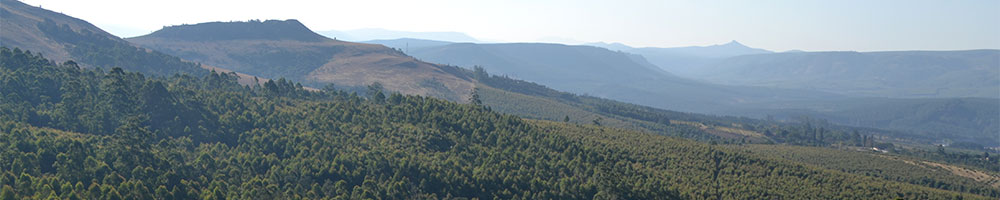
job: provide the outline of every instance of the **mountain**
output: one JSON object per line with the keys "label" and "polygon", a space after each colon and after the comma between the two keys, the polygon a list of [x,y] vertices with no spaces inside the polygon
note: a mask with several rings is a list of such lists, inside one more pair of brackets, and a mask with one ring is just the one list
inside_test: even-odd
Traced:
{"label": "mountain", "polygon": [[[769,115],[784,120],[808,117],[827,120],[839,124],[902,131],[894,137],[909,138],[923,142],[994,140],[998,124],[989,122],[1000,120],[1000,116],[993,115],[1000,101],[962,101],[973,102],[959,107],[942,105],[940,99],[912,99],[855,97],[801,89],[790,90],[759,87],[715,85],[681,78],[659,70],[636,55],[587,46],[572,46],[553,44],[481,44],[458,43],[410,50],[410,54],[423,60],[469,67],[479,66],[492,73],[538,83],[562,91],[599,97],[658,108],[688,112],[733,115],[765,118]],[[548,115],[540,118],[550,120],[559,120],[560,116]],[[972,113],[954,109],[962,107],[978,111]],[[597,115],[562,113],[566,115],[588,116],[592,119]],[[979,143],[986,145],[1000,145],[994,142]],[[517,91],[511,87],[502,90]],[[968,119],[976,122],[963,121],[959,119]],[[862,112],[874,110],[879,112]]]}
{"label": "mountain", "polygon": [[419,61],[396,50],[379,45],[356,43],[330,39],[313,32],[296,20],[268,20],[264,21],[230,22],[214,22],[189,25],[169,26],[147,35],[127,39],[128,41],[190,60],[256,76],[272,78],[284,77],[304,84],[308,86],[319,87],[332,83],[344,87],[363,87],[377,82],[387,89],[404,93],[438,97],[458,101],[465,100],[475,84],[458,68]]}
{"label": "mountain", "polygon": [[705,80],[721,84],[758,86],[780,88],[809,89],[854,96],[912,98],[980,97],[989,98],[1000,98],[1000,50],[969,50],[967,51],[907,51],[885,52],[811,52],[746,55],[729,58],[704,66],[694,75]]}
{"label": "mountain", "polygon": [[456,43],[447,45],[410,50],[409,54],[426,61],[466,67],[480,66],[493,73],[538,83],[562,91],[590,95],[667,109],[694,112],[721,112],[741,103],[797,99],[836,98],[831,95],[806,91],[743,87],[733,87],[708,84],[678,77],[662,70],[647,61],[641,56],[590,46],[573,46],[557,44],[533,43],[478,44],[468,43]]}
{"label": "mountain", "polygon": [[194,25],[188,25],[174,26],[156,31],[147,35],[151,37],[174,40],[195,41],[245,40],[288,40],[304,42],[320,42],[328,39],[318,34],[313,32],[295,19],[283,21],[277,20],[269,20],[265,21],[253,20],[244,23],[222,22],[211,22]]}
{"label": "mountain", "polygon": [[929,143],[971,142],[988,146],[1000,146],[1000,109],[1000,99],[990,98],[886,98],[866,97],[829,100],[820,100],[781,102],[748,105],[743,108],[731,110],[731,114],[761,118],[772,118],[778,120],[795,120],[803,118],[811,118],[854,127],[869,127],[897,131],[897,133],[888,133],[886,136]]}
{"label": "mountain", "polygon": [[482,42],[466,34],[458,32],[422,32],[400,31],[373,28],[371,29],[362,29],[343,31],[332,30],[326,31],[320,31],[318,33],[331,38],[335,38],[339,40],[359,42],[373,40],[385,40],[405,38],[410,38],[428,40],[433,40],[453,42]]}
{"label": "mountain", "polygon": [[[342,90],[310,91],[281,84],[253,88],[242,86],[226,74],[214,74],[196,79],[189,76],[153,77],[116,68],[106,72],[50,62],[43,57],[0,47],[0,108],[0,154],[5,162],[0,162],[0,199],[300,199],[454,199],[762,199],[894,199],[996,199],[1000,192],[987,184],[996,178],[990,171],[892,154],[855,153],[826,168],[802,157],[831,156],[827,151],[790,152],[779,146],[763,146],[753,151],[741,145],[718,145],[594,125],[579,125],[523,119],[494,112],[486,107],[394,93],[383,99],[376,94],[366,99]],[[889,167],[907,167],[918,171],[914,174]],[[948,173],[953,170],[979,180]]]}
{"label": "mountain", "polygon": [[608,49],[641,55],[654,64],[669,72],[690,78],[697,78],[691,74],[698,71],[698,67],[723,58],[743,55],[764,54],[769,54],[774,52],[762,49],[748,47],[736,41],[732,41],[728,43],[719,45],[703,46],[679,47],[667,48],[651,47],[635,48],[619,43],[592,43],[588,45],[603,47]]}
{"label": "mountain", "polygon": [[768,54],[774,52],[757,48],[752,48],[744,45],[734,40],[728,43],[719,45],[683,47],[667,48],[657,48],[653,47],[637,48],[637,52],[647,52],[665,54],[669,54],[710,58],[720,58],[744,55],[761,54]]}
{"label": "mountain", "polygon": [[407,53],[411,50],[416,50],[424,48],[441,46],[446,45],[454,43],[452,42],[433,40],[429,40],[410,38],[399,38],[401,39],[381,40],[375,40],[363,41],[359,43],[378,44],[383,45],[389,47],[401,50],[405,53]]}
{"label": "mountain", "polygon": [[168,76],[176,73],[199,74],[207,74],[206,70],[201,69],[198,64],[185,62],[175,57],[137,47],[122,39],[108,33],[85,21],[62,14],[36,7],[31,6],[18,1],[8,0],[1,0],[0,5],[0,37],[0,46],[11,48],[17,48],[42,54],[58,62],[72,61],[82,67],[101,67],[107,69],[114,67],[120,67],[153,75]]}

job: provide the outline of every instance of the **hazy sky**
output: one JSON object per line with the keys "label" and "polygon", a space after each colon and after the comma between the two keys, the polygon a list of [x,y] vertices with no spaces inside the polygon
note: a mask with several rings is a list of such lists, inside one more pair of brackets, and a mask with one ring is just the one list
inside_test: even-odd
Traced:
{"label": "hazy sky", "polygon": [[873,51],[884,50],[915,50],[1000,49],[1000,0],[952,1],[898,0],[786,0],[770,1],[760,0],[720,1],[708,0],[686,1],[644,0],[504,0],[429,0],[413,1],[356,0],[344,1],[263,0],[181,0],[159,1],[127,0],[27,0],[26,3],[86,20],[118,36],[127,37],[142,35],[159,29],[163,26],[214,21],[243,21],[251,19],[297,19],[315,31],[372,28],[409,31],[453,31],[466,33],[480,39],[509,42],[551,41],[618,42],[638,47],[647,46],[663,47],[712,45],[735,40],[749,46],[780,51],[795,49],[812,51],[841,50]]}

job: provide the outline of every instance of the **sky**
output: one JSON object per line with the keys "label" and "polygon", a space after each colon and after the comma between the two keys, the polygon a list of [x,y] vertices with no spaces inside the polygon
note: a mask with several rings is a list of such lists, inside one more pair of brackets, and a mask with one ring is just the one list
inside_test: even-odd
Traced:
{"label": "sky", "polygon": [[1000,0],[933,1],[929,0],[773,0],[734,1],[707,0],[689,1],[643,0],[411,0],[394,1],[380,0],[321,1],[287,0],[184,0],[158,1],[123,0],[25,0],[26,3],[86,20],[119,37],[131,37],[147,34],[165,26],[216,21],[244,21],[254,19],[296,19],[315,31],[375,28],[405,31],[451,31],[465,33],[481,40],[501,42],[556,42],[560,43],[617,42],[636,47],[661,47],[704,46],[724,43],[735,40],[748,46],[776,51],[796,50],[819,51],[955,50],[970,49],[1000,49]]}

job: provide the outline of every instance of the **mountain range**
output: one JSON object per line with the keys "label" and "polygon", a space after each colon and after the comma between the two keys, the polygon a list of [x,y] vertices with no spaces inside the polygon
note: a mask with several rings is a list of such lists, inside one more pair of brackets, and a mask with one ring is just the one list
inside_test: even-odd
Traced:
{"label": "mountain range", "polygon": [[318,31],[318,33],[327,37],[345,41],[351,41],[358,42],[372,40],[390,40],[404,38],[413,38],[427,40],[433,40],[455,42],[482,42],[482,41],[460,32],[426,32],[398,31],[375,28],[369,28],[367,29],[361,29],[341,31],[335,30]]}
{"label": "mountain range", "polygon": [[678,77],[648,62],[641,56],[590,46],[581,46],[539,43],[510,43],[494,44],[452,43],[447,45],[409,49],[408,54],[426,61],[466,67],[481,66],[492,73],[535,82],[560,90],[669,109],[693,112],[717,112],[742,103],[781,100],[798,100],[822,97],[837,98],[833,95],[807,91],[785,90],[776,90],[764,88],[720,86]]}
{"label": "mountain range", "polygon": [[1000,98],[1000,50],[969,50],[967,51],[903,51],[881,52],[810,52],[761,54],[737,56],[728,58],[702,66],[698,70],[691,72],[692,76],[715,83],[733,85],[746,85],[782,88],[807,89],[837,93],[854,96],[909,98],[933,98],[966,97]]}
{"label": "mountain range", "polygon": [[762,49],[748,47],[736,41],[732,41],[725,44],[705,46],[675,47],[666,48],[656,47],[646,47],[638,48],[632,47],[619,43],[590,43],[589,45],[640,55],[644,57],[652,63],[670,72],[685,77],[694,78],[698,77],[693,73],[700,71],[699,67],[706,64],[712,63],[720,59],[737,56],[759,54],[769,54],[774,52]]}
{"label": "mountain range", "polygon": [[[963,96],[947,96],[929,99],[913,99],[907,96],[891,95],[887,89],[902,90],[907,86],[884,87],[884,91],[875,91],[885,96],[872,96],[838,88],[822,90],[810,86],[825,80],[838,83],[825,86],[860,85],[849,81],[862,79],[864,77],[844,78],[842,82],[835,78],[819,79],[825,73],[815,72],[812,79],[801,78],[796,87],[775,87],[771,85],[756,85],[742,86],[726,84],[725,79],[710,81],[668,73],[670,68],[660,68],[647,61],[648,56],[587,46],[531,43],[488,44],[456,43],[411,39],[367,41],[397,48],[411,44],[407,53],[423,60],[467,67],[480,66],[492,73],[540,83],[558,90],[591,95],[660,108],[692,112],[747,116],[759,118],[770,116],[789,120],[809,116],[826,119],[836,123],[867,127],[901,130],[917,135],[948,136],[954,140],[1000,141],[1000,135],[994,134],[1000,125],[1000,116],[992,116],[1000,102],[993,97],[986,101],[967,99]],[[696,55],[704,61],[693,74],[709,69],[713,63],[722,63],[732,60],[763,57],[768,58],[790,55],[813,54],[828,61],[837,60],[823,52],[773,53],[747,47],[734,43],[704,47],[678,48],[673,52],[694,51],[686,56]],[[951,60],[945,60],[929,66],[942,66],[942,62],[975,65],[952,75],[939,73],[936,79],[923,79],[927,83],[911,84],[915,86],[943,86],[963,84],[981,92],[1000,84],[980,81],[989,78],[969,78],[990,76],[982,70],[975,76],[976,70],[990,65],[988,57],[950,56]],[[913,74],[891,73],[893,69],[872,65],[866,71],[859,67],[843,70],[874,74],[867,71],[879,71],[883,77],[906,77]],[[971,102],[972,112],[950,112],[944,103],[948,97],[958,102]],[[903,52],[914,60],[942,55],[964,55],[969,53],[957,52],[926,52],[922,55],[918,53]],[[953,117],[967,117],[979,119],[984,123],[966,123]],[[794,68],[795,59],[771,59],[775,62],[789,63],[789,68]],[[779,74],[759,79],[767,80],[784,73],[776,70],[766,74]],[[896,64],[896,71],[905,72],[908,65]],[[868,112],[872,108],[881,108],[879,114]],[[735,80],[752,79],[752,77],[731,77]],[[897,117],[904,113],[911,117]],[[724,70],[717,74],[730,74]],[[950,114],[942,116],[940,110]],[[713,54],[705,52],[730,52]],[[752,53],[743,55],[733,52]],[[924,73],[929,77],[936,74]]]}

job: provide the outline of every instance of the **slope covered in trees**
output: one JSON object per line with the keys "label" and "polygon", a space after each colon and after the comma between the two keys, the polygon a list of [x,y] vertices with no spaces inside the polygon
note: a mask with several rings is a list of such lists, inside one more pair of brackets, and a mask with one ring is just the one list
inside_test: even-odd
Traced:
{"label": "slope covered in trees", "polygon": [[960,197],[982,200],[986,197],[848,174],[767,158],[702,143],[618,129],[524,120],[475,105],[464,105],[431,98],[374,92],[368,99],[338,91],[311,92],[287,81],[271,81],[254,88],[238,85],[230,74],[212,74],[201,77],[182,75],[153,78],[115,68],[107,72],[57,65],[38,56],[4,48],[0,52],[0,155],[0,179],[3,198],[176,199],[370,198],[375,199],[427,198],[532,199],[666,199],[677,198],[704,199],[814,198],[883,199],[894,198],[937,199]]}
{"label": "slope covered in trees", "polygon": [[533,83],[489,74],[482,68],[475,68],[473,77],[481,84],[477,92],[482,103],[500,112],[517,115],[528,118],[586,124],[599,123],[610,126],[703,140],[730,143],[779,143],[812,146],[847,145],[856,146],[865,146],[865,138],[877,136],[899,136],[900,133],[874,129],[847,127],[809,119],[791,123],[754,119],[743,117],[717,116],[679,112],[626,103],[583,95],[577,95],[558,91]]}
{"label": "slope covered in trees", "polygon": [[[757,154],[781,158],[834,170],[908,183],[949,190],[974,193],[994,197],[1000,197],[1000,171],[994,168],[987,169],[966,165],[942,164],[937,161],[922,159],[911,156],[892,155],[867,151],[841,150],[825,148],[778,145],[743,145],[732,148],[749,150]],[[996,160],[990,161],[980,157],[971,159],[997,166]]]}

